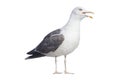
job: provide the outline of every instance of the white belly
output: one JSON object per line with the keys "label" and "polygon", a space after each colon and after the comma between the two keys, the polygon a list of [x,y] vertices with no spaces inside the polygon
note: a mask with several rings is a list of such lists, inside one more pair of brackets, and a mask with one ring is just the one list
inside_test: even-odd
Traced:
{"label": "white belly", "polygon": [[66,33],[65,34],[64,36],[65,38],[63,42],[56,51],[48,53],[48,54],[45,55],[53,57],[57,56],[66,55],[70,53],[76,49],[79,44],[79,40],[80,36],[79,37],[79,32],[75,32],[69,33],[70,32]]}

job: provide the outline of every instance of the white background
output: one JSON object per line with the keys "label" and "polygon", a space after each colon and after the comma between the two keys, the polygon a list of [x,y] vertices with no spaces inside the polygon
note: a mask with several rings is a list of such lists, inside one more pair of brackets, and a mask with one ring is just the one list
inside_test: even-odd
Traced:
{"label": "white background", "polygon": [[[120,11],[119,6],[120,8],[119,0],[1,0],[0,3],[0,80],[120,80]],[[88,10],[92,11],[96,14],[93,15],[94,19],[85,18],[81,23],[80,29],[80,44],[79,46],[72,54],[68,55],[67,60],[67,66],[69,71],[76,73],[73,75],[64,75],[66,74],[55,75],[51,74],[54,72],[54,58],[49,57],[45,57],[31,60],[24,60],[25,57],[27,57],[26,53],[38,45],[45,35],[51,31],[61,27],[66,23],[73,8],[77,7],[75,6],[81,6]],[[59,71],[63,72],[64,70],[63,56],[62,56],[57,59],[59,60],[58,61]]]}

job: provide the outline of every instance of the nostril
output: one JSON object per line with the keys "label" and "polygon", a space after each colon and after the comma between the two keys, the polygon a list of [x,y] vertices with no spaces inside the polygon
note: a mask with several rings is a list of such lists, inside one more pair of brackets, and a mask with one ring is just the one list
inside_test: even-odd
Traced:
{"label": "nostril", "polygon": [[82,14],[85,14],[87,12],[82,12]]}

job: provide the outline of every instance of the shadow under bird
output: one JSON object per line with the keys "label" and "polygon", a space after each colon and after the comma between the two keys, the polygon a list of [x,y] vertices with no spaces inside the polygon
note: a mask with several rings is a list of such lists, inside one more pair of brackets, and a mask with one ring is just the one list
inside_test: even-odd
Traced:
{"label": "shadow under bird", "polygon": [[64,73],[67,74],[73,74],[68,72],[67,73],[66,60],[66,56],[70,53],[72,52],[78,47],[80,38],[80,21],[85,18],[87,17],[92,18],[92,16],[87,15],[90,14],[88,13],[93,14],[93,12],[85,10],[86,9],[79,7],[77,7],[73,9],[71,13],[70,17],[68,21],[63,27],[58,29],[51,32],[47,35],[45,37],[39,45],[29,52],[26,54],[31,55],[26,58],[27,59],[31,59],[45,56],[54,57],[55,57],[55,70],[54,74],[59,74],[61,73],[57,71],[57,57],[62,56],[63,54],[64,58],[64,66],[65,68]]}

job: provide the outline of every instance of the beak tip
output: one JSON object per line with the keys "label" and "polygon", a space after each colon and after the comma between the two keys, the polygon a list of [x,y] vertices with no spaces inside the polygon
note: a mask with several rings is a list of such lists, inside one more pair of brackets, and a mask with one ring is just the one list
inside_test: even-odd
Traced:
{"label": "beak tip", "polygon": [[92,19],[94,18],[91,16],[87,16]]}
{"label": "beak tip", "polygon": [[89,18],[93,19],[92,15],[91,17],[90,15]]}

